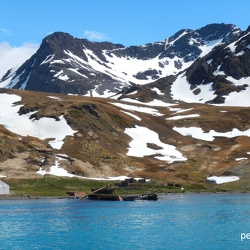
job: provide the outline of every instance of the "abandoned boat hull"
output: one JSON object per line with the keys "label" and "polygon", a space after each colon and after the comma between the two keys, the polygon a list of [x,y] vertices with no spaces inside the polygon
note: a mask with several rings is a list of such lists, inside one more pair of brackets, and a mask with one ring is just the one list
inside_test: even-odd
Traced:
{"label": "abandoned boat hull", "polygon": [[93,200],[98,200],[113,201],[121,201],[124,199],[120,196],[115,194],[89,194],[87,197],[88,199]]}

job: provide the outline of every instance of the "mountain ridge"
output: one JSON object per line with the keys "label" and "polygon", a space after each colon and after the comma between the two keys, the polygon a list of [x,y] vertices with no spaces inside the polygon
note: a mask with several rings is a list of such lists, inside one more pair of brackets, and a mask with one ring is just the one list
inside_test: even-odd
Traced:
{"label": "mountain ridge", "polygon": [[[140,96],[142,96],[144,90],[141,88],[147,89],[151,86],[162,90],[162,94],[168,95],[168,102],[171,100],[178,101],[204,103],[210,103],[233,106],[250,106],[249,98],[250,92],[249,84],[250,80],[250,34],[249,28],[237,38],[231,42],[226,44],[221,44],[204,56],[200,57],[184,70],[173,76],[164,77],[158,80],[153,83],[147,84],[140,88]],[[126,92],[122,91],[120,98],[127,98]],[[160,94],[157,99],[164,99]],[[137,98],[138,94],[135,96],[129,98]],[[130,89],[125,90],[129,93]]]}
{"label": "mountain ridge", "polygon": [[77,94],[107,97],[116,94],[124,88],[130,87],[137,84],[142,85],[152,82],[169,75],[175,75],[188,67],[198,58],[209,52],[217,45],[228,42],[238,37],[242,31],[234,25],[228,24],[211,24],[197,30],[183,29],[165,40],[140,46],[134,46],[126,47],[120,44],[114,44],[106,42],[99,43],[73,37],[67,33],[57,32],[50,35],[45,38],[37,52],[28,60],[14,73],[5,75],[1,84],[8,88],[22,89],[69,94]]}

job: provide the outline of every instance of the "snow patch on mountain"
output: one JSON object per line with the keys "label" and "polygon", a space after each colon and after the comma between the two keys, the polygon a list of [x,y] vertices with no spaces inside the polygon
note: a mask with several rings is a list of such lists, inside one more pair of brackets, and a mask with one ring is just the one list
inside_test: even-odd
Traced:
{"label": "snow patch on mountain", "polygon": [[61,101],[61,98],[54,96],[47,96],[48,98],[56,100]]}
{"label": "snow patch on mountain", "polygon": [[[123,176],[109,177],[99,178],[91,177],[87,177],[76,175],[70,173],[66,170],[60,166],[60,161],[63,161],[67,159],[63,158],[68,156],[66,155],[62,155],[65,157],[61,157],[61,155],[57,155],[55,161],[54,165],[51,166],[49,170],[49,171],[44,170],[43,167],[39,167],[41,168],[35,173],[42,175],[43,176],[47,174],[50,175],[74,178],[72,177],[83,179],[92,180],[96,180],[100,181],[105,180],[115,181],[119,180],[124,181],[124,180],[130,178],[127,176]],[[148,181],[149,181],[149,179],[145,180]],[[135,179],[137,179],[136,177]],[[43,164],[43,161],[42,162]]]}
{"label": "snow patch on mountain", "polygon": [[229,44],[226,48],[226,49],[229,48],[233,54],[234,52],[235,54],[235,51],[237,47],[237,43],[238,43],[250,34],[250,32],[246,33],[246,34],[242,36],[238,39],[232,43]]}
{"label": "snow patch on mountain", "polygon": [[169,120],[177,120],[182,119],[193,118],[201,116],[198,114],[191,114],[187,115],[184,115],[174,116],[166,119]]}
{"label": "snow patch on mountain", "polygon": [[186,109],[180,108],[174,108],[170,107],[169,110],[176,113],[180,113],[187,112],[193,110],[193,108]]}
{"label": "snow patch on mountain", "polygon": [[220,137],[233,138],[239,136],[245,136],[250,137],[250,129],[243,131],[237,130],[239,129],[234,128],[230,131],[226,132],[216,132],[215,130],[211,130],[208,132],[204,132],[201,128],[197,127],[173,127],[173,130],[179,133],[184,136],[190,136],[194,138],[199,139],[206,141],[212,141],[216,138],[214,137]]}
{"label": "snow patch on mountain", "polygon": [[25,90],[25,89],[30,77],[30,73],[23,84],[22,82],[22,84],[20,88],[21,90]]}
{"label": "snow patch on mountain", "polygon": [[213,72],[214,76],[216,76],[220,75],[225,76],[226,75],[224,71],[221,71],[221,66],[223,65],[219,65],[215,71]]}
{"label": "snow patch on mountain", "polygon": [[222,184],[224,183],[238,181],[240,178],[237,176],[210,176],[212,177],[208,177],[207,180],[214,183],[218,184]]}
{"label": "snow patch on mountain", "polygon": [[40,65],[42,65],[50,62],[54,59],[55,55],[55,54],[51,55],[48,55],[45,59]]}
{"label": "snow patch on mountain", "polygon": [[250,93],[250,88],[249,86],[243,91],[237,92],[233,92],[228,95],[229,96],[223,96],[226,98],[225,101],[224,105],[227,106],[236,106],[249,107],[250,105],[250,99],[249,101]]}
{"label": "snow patch on mountain", "polygon": [[250,83],[250,77],[245,77],[238,80],[237,80],[234,78],[230,76],[227,76],[226,79],[231,82],[236,86],[242,86],[246,84],[247,85],[249,85]]}
{"label": "snow patch on mountain", "polygon": [[[136,128],[126,128],[124,132],[132,138],[132,140],[129,144],[130,148],[128,149],[127,156],[142,157],[155,155],[154,158],[171,163],[175,161],[186,161],[187,159],[178,151],[176,149],[173,145],[169,145],[164,143],[160,141],[159,136],[157,133],[147,128],[139,126],[134,127]],[[148,147],[150,146],[147,145],[151,143],[155,145],[160,148],[159,149],[155,149]]]}
{"label": "snow patch on mountain", "polygon": [[[216,97],[215,92],[212,87],[213,83],[203,84],[205,85],[199,85],[192,89],[190,84],[187,80],[185,73],[183,73],[178,76],[176,80],[173,84],[171,90],[171,94],[173,99],[190,103],[205,103],[212,100]],[[235,106],[250,107],[249,95],[250,97],[250,77],[240,78],[242,79],[237,80],[230,76],[227,76],[226,79],[236,86],[245,86],[245,89],[238,92],[236,91],[232,92],[227,95],[222,95],[225,99],[224,103],[218,104],[214,104],[212,105],[227,106]],[[214,75],[221,75],[225,76],[226,74],[218,68]]]}
{"label": "snow patch on mountain", "polygon": [[110,103],[112,104],[123,109],[127,109],[125,110],[140,112],[150,114],[154,116],[163,116],[163,114],[159,113],[157,109],[141,106],[129,105],[130,104],[118,103]]}
{"label": "snow patch on mountain", "polygon": [[[198,86],[194,89],[191,89],[190,83],[187,80],[185,73],[183,73],[178,76],[176,80],[173,84],[171,90],[171,92],[173,99],[186,102],[189,103],[195,102],[199,103],[203,103],[215,98],[214,92],[212,89],[212,83]],[[196,94],[195,90],[199,90],[199,94]]]}
{"label": "snow patch on mountain", "polygon": [[146,79],[140,79],[136,78],[137,73],[142,73],[148,71],[153,70],[157,72],[158,78],[163,77],[169,75],[178,73],[180,71],[176,67],[176,62],[182,65],[182,69],[184,69],[191,65],[191,62],[187,63],[183,59],[176,56],[172,59],[168,58],[160,58],[160,55],[154,58],[146,59],[145,60],[129,57],[125,58],[116,56],[117,55],[112,55],[112,57],[107,56],[107,54],[104,54],[108,62],[107,64],[110,69],[104,71],[106,72],[110,72],[110,74],[118,76],[120,80],[125,79],[122,81],[128,82],[132,82],[136,84],[142,85],[156,80],[155,76],[147,76]]}
{"label": "snow patch on mountain", "polygon": [[156,99],[152,101],[148,102],[143,102],[143,103],[137,100],[128,98],[124,98],[121,100],[128,102],[132,102],[130,103],[141,105],[153,107],[169,107],[177,105],[173,103],[167,103],[160,100],[156,100]]}
{"label": "snow patch on mountain", "polygon": [[214,49],[214,48],[222,43],[222,39],[219,39],[215,40],[208,42],[204,45],[199,48],[203,51],[202,52],[199,57],[202,57],[206,55]]}
{"label": "snow patch on mountain", "polygon": [[[12,77],[14,77],[16,73],[16,71],[18,68],[19,67],[14,67],[10,69],[9,72],[8,76],[3,81],[0,81],[0,88],[2,88],[6,87],[9,83],[11,81]],[[0,80],[1,80],[1,76],[0,75]]]}
{"label": "snow patch on mountain", "polygon": [[58,122],[54,119],[45,117],[38,120],[32,119],[31,121],[30,116],[35,112],[27,113],[29,114],[19,115],[18,112],[22,105],[15,105],[15,102],[21,101],[21,97],[16,95],[4,94],[0,94],[0,106],[5,108],[0,109],[0,122],[4,127],[12,132],[22,136],[31,136],[36,137],[43,140],[45,139],[54,138],[54,140],[50,140],[49,144],[56,149],[60,149],[64,143],[63,141],[66,136],[73,136],[77,131],[72,130],[68,125],[65,119],[61,115]]}
{"label": "snow patch on mountain", "polygon": [[138,116],[126,111],[121,110],[121,112],[122,112],[130,116],[139,121],[141,121],[141,118]]}

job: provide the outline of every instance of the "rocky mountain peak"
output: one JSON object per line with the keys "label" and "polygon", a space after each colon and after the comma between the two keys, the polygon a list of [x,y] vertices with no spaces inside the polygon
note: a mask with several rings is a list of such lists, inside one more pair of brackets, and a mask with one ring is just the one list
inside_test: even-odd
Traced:
{"label": "rocky mountain peak", "polygon": [[6,88],[12,88],[59,93],[101,96],[111,96],[119,92],[125,87],[133,86],[136,84],[142,85],[147,84],[164,77],[177,74],[187,68],[200,57],[209,53],[216,46],[227,43],[240,36],[240,31],[236,26],[228,24],[212,24],[196,30],[182,29],[166,40],[139,46],[134,46],[126,47],[121,44],[115,44],[107,42],[92,42],[86,39],[75,38],[69,34],[62,32],[56,32],[44,38],[40,47],[36,53],[27,61],[10,77],[5,77],[6,84]]}
{"label": "rocky mountain peak", "polygon": [[223,23],[219,24],[210,24],[203,27],[197,30],[197,34],[198,32],[202,38],[207,42],[212,41],[219,39],[223,39],[223,42],[228,42],[238,37],[239,33],[241,33],[241,30],[236,26],[232,24],[228,24]]}

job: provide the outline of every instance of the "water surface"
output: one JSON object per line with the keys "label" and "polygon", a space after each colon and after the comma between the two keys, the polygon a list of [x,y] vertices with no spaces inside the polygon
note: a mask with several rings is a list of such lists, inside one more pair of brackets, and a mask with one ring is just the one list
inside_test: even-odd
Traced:
{"label": "water surface", "polygon": [[250,249],[250,239],[241,240],[241,237],[250,233],[250,194],[173,194],[159,197],[158,201],[130,201],[125,202],[113,201],[96,201],[69,199],[10,200],[0,200],[0,249],[158,249]]}

